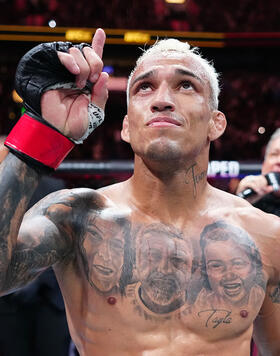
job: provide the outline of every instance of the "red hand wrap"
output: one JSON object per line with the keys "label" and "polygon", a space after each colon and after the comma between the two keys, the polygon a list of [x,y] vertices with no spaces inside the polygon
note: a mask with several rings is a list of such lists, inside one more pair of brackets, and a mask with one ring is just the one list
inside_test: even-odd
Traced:
{"label": "red hand wrap", "polygon": [[34,119],[26,114],[24,114],[19,120],[10,133],[5,141],[5,145],[14,149],[19,152],[23,153],[49,167],[56,169],[70,151],[75,145],[71,140],[54,129]]}

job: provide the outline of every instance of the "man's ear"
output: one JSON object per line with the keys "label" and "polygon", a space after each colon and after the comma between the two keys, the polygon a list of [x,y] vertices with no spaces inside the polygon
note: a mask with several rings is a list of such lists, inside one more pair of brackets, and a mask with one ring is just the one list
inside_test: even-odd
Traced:
{"label": "man's ear", "polygon": [[122,126],[121,135],[122,140],[128,143],[130,143],[129,126],[128,117],[126,114],[123,120]]}
{"label": "man's ear", "polygon": [[224,114],[220,111],[216,110],[214,110],[212,114],[212,117],[209,122],[209,127],[208,136],[210,141],[213,141],[220,137],[224,132],[227,124],[226,118]]}

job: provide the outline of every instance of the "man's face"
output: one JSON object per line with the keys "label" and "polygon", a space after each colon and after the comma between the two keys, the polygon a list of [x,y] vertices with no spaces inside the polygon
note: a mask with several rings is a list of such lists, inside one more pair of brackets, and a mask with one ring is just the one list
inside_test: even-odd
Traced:
{"label": "man's face", "polygon": [[262,174],[266,174],[270,172],[280,172],[280,136],[272,141],[268,152],[267,153],[264,161],[262,167]]}
{"label": "man's face", "polygon": [[153,303],[164,307],[179,299],[185,301],[186,291],[191,277],[192,261],[192,253],[190,248],[184,240],[170,236],[166,233],[161,231],[152,231],[144,234],[139,242],[137,257],[137,268],[143,292],[142,296]]}
{"label": "man's face", "polygon": [[89,278],[98,290],[105,292],[110,291],[113,287],[118,285],[122,270],[124,259],[124,231],[118,224],[112,221],[107,221],[100,218],[96,218],[88,223],[85,240],[83,245],[86,251],[89,268]]}
{"label": "man's face", "polygon": [[204,72],[198,61],[183,54],[170,54],[166,56],[155,56],[146,58],[137,68],[132,78],[130,86],[130,98],[127,117],[124,122],[124,127],[128,127],[127,130],[123,129],[122,137],[130,143],[135,153],[156,159],[168,159],[181,157],[185,159],[189,154],[197,154],[201,149],[209,144],[208,132],[209,128],[209,121],[213,114],[209,104],[210,100],[210,88]]}
{"label": "man's face", "polygon": [[249,256],[245,253],[244,249],[231,240],[225,241],[214,241],[208,242],[205,248],[206,269],[208,278],[211,288],[216,295],[220,296],[234,304],[249,296],[250,290],[255,283],[256,271]]}

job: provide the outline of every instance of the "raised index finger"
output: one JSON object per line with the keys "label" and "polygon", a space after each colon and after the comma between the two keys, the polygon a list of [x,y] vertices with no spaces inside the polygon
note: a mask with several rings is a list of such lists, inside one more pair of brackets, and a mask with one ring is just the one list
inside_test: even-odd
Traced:
{"label": "raised index finger", "polygon": [[105,45],[106,35],[103,29],[99,28],[96,31],[92,40],[92,47],[96,54],[101,58],[102,58],[104,45],[104,43]]}

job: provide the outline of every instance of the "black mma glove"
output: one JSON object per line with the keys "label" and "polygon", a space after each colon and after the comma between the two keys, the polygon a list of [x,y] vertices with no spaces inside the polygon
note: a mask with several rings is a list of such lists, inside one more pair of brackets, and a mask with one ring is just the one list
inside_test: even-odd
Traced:
{"label": "black mma glove", "polygon": [[[15,126],[5,141],[5,145],[16,155],[34,168],[45,171],[51,171],[57,168],[62,161],[74,146],[74,143],[82,143],[85,138],[98,126],[104,121],[104,111],[92,103],[88,106],[89,126],[87,131],[79,141],[71,140],[61,133],[54,127],[41,117],[41,97],[46,90],[63,88],[68,89],[76,88],[75,83],[75,76],[68,71],[61,63],[58,57],[57,51],[66,52],[73,46],[81,50],[85,47],[90,45],[83,43],[78,45],[74,45],[70,42],[53,42],[40,44],[32,49],[23,56],[18,65],[16,73],[15,88],[17,92],[23,100],[26,111]],[[91,93],[93,84],[88,81],[82,91],[86,93]]]}
{"label": "black mma glove", "polygon": [[[33,48],[22,57],[17,67],[15,81],[15,88],[17,92],[24,101],[24,105],[28,113],[34,113],[34,115],[41,117],[41,95],[50,88],[54,86],[58,88],[75,88],[75,76],[68,71],[61,63],[58,56],[57,51],[69,53],[68,52],[71,47],[75,47],[82,51],[83,47],[90,47],[90,45],[83,43],[78,45],[74,45],[70,42],[53,42],[49,43],[43,43]],[[84,90],[86,92],[91,93],[92,87],[92,83],[88,81]]]}

